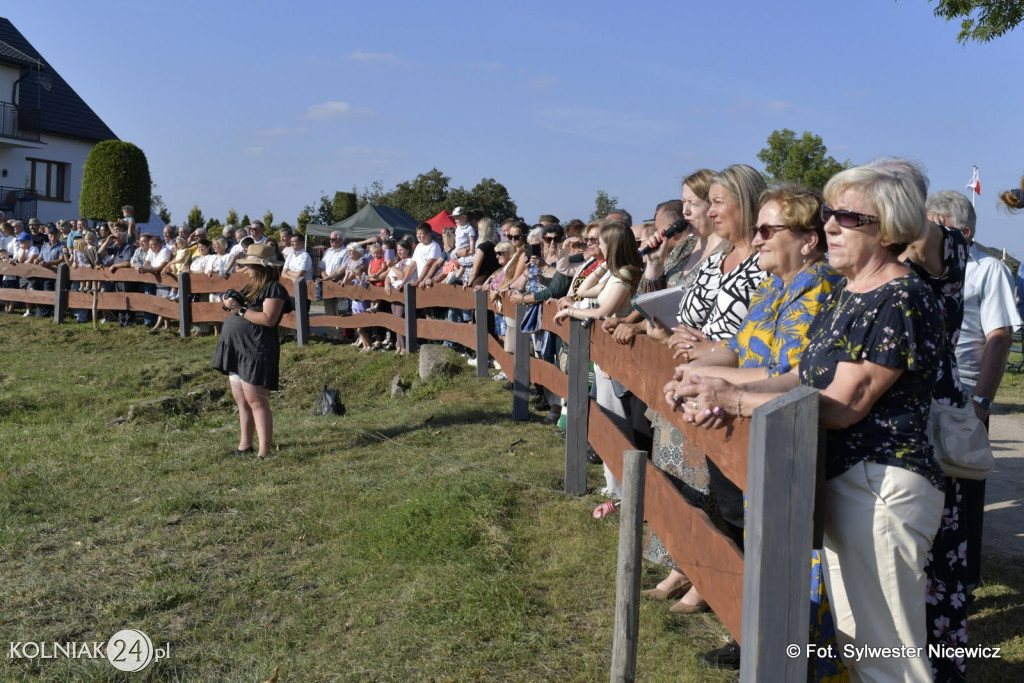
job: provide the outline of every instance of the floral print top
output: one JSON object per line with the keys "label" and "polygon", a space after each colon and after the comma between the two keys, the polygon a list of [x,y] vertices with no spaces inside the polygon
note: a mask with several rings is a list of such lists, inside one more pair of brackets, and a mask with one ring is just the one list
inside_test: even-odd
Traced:
{"label": "floral print top", "polygon": [[904,468],[924,476],[938,489],[944,490],[943,475],[926,435],[931,400],[945,346],[942,310],[930,288],[912,271],[866,293],[848,293],[845,280],[838,286],[808,330],[809,342],[799,365],[800,383],[820,389],[826,388],[833,382],[839,362],[865,361],[903,371],[892,386],[875,402],[864,419],[844,429],[826,431],[826,477],[832,479],[862,461]]}
{"label": "floral print top", "polygon": [[941,226],[943,231],[943,253],[944,271],[934,277],[924,268],[910,261],[906,262],[932,289],[944,313],[945,325],[946,350],[942,357],[934,393],[935,400],[940,403],[962,407],[965,403],[964,389],[958,372],[955,353],[964,313],[964,283],[970,245],[963,233],[958,229]]}
{"label": "floral print top", "polygon": [[818,261],[795,275],[788,286],[778,276],[772,276],[761,283],[751,296],[749,311],[734,337],[727,342],[727,347],[738,355],[740,368],[764,367],[770,377],[784,374],[797,364],[807,343],[808,328],[842,276],[824,261]]}

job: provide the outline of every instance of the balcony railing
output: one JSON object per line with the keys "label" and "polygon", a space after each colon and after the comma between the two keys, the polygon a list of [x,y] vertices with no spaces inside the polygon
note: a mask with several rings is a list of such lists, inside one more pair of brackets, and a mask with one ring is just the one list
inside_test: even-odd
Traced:
{"label": "balcony railing", "polygon": [[30,189],[0,186],[0,211],[3,211],[8,219],[14,218],[25,221],[36,216],[37,204],[37,194]]}
{"label": "balcony railing", "polygon": [[39,141],[40,117],[41,113],[39,109],[23,109],[11,103],[5,102],[0,102],[0,137],[4,137],[30,141]]}

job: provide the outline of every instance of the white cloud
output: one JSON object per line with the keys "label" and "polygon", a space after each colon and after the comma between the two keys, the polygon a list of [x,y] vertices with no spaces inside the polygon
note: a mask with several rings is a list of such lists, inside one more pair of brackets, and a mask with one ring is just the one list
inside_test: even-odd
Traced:
{"label": "white cloud", "polygon": [[393,53],[383,53],[367,52],[357,49],[349,54],[348,58],[354,61],[365,62],[372,62],[390,64],[399,64],[398,58]]}
{"label": "white cloud", "polygon": [[268,138],[291,137],[305,135],[307,131],[307,129],[303,127],[289,128],[285,127],[277,127],[275,128],[265,129],[256,131],[256,135],[260,137]]}
{"label": "white cloud", "polygon": [[345,102],[330,101],[308,107],[304,118],[311,120],[326,120],[348,118],[359,116],[366,116],[374,113],[371,109],[355,106]]}

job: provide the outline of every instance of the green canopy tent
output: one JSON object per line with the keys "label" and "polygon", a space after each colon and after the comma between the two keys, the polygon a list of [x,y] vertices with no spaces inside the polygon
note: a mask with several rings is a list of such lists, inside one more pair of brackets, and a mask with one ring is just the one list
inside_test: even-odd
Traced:
{"label": "green canopy tent", "polygon": [[322,225],[310,224],[306,226],[306,236],[329,236],[332,231],[341,231],[346,241],[359,240],[377,236],[381,228],[389,227],[396,239],[407,235],[414,236],[418,221],[403,210],[390,207],[368,204],[356,213],[346,219],[331,225]]}

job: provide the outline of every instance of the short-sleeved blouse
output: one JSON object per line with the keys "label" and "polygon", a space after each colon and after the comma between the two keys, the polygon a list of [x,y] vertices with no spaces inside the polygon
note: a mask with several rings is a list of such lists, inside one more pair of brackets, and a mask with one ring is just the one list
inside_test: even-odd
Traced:
{"label": "short-sleeved blouse", "polygon": [[[274,390],[278,389],[280,349],[277,326],[269,327],[253,323],[240,316],[232,314],[224,322],[212,362],[212,367],[226,374],[235,373],[246,383]],[[283,314],[291,310],[291,300],[284,286],[275,280],[266,285],[247,307],[251,310],[262,311],[266,299],[282,299],[285,303]]]}
{"label": "short-sleeved blouse", "polygon": [[818,261],[797,273],[788,286],[778,276],[772,276],[763,281],[751,296],[749,312],[734,337],[727,342],[727,347],[738,355],[740,368],[764,368],[770,377],[784,374],[797,364],[807,343],[807,330],[842,276],[824,261]]}
{"label": "short-sleeved blouse", "polygon": [[621,285],[629,294],[619,308],[607,317],[622,318],[628,316],[631,311],[631,297],[635,288],[629,283],[616,276],[606,273],[603,279],[605,283],[596,300],[599,309],[617,288],[611,286],[615,284]]}
{"label": "short-sleeved blouse", "polygon": [[839,363],[865,360],[883,366],[903,370],[894,384],[875,402],[864,419],[844,429],[826,430],[826,476],[832,479],[862,461],[901,467],[924,476],[937,488],[944,489],[942,473],[926,435],[930,405],[940,359],[945,350],[943,317],[937,301],[928,286],[914,273],[896,278],[869,292],[848,293],[845,281],[838,286],[808,330],[809,342],[799,364],[800,382],[822,390],[834,380]]}
{"label": "short-sleeved blouse", "polygon": [[702,331],[710,340],[717,341],[734,336],[747,313],[751,295],[756,287],[769,275],[758,266],[758,251],[754,252],[728,273],[723,273],[722,266],[727,254],[723,251],[711,256],[700,265],[693,283],[680,301],[679,318],[682,324]]}
{"label": "short-sleeved blouse", "polygon": [[906,262],[932,290],[944,314],[946,350],[942,357],[934,393],[937,402],[962,407],[965,402],[964,389],[959,376],[955,353],[964,313],[963,288],[970,245],[963,233],[958,229],[942,226],[943,240],[942,244],[944,271],[935,277],[923,267],[910,261]]}

